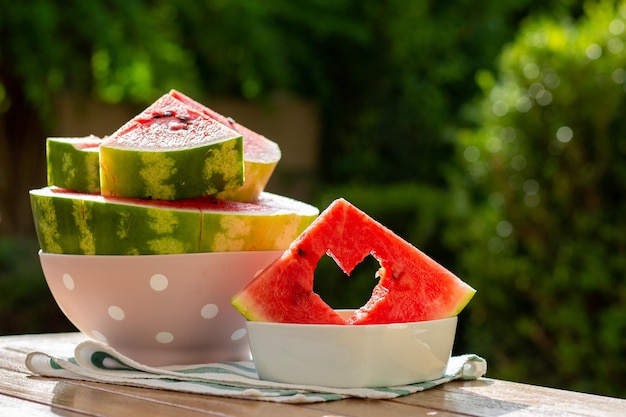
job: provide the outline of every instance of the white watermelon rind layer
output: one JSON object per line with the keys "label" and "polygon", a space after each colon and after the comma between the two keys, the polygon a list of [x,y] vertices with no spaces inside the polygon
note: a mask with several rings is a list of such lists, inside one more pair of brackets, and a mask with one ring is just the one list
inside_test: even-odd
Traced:
{"label": "white watermelon rind layer", "polygon": [[138,255],[211,252],[284,250],[319,214],[318,209],[305,203],[263,191],[255,202],[245,203],[208,198],[179,201],[159,201],[113,198],[96,195],[63,191],[53,186],[29,191],[36,232],[42,252],[60,254],[110,255]]}
{"label": "white watermelon rind layer", "polygon": [[47,185],[53,185],[72,190],[89,193],[100,193],[100,178],[98,144],[102,141],[95,136],[86,136],[88,137],[67,138],[49,137],[46,142],[47,174]]}
{"label": "white watermelon rind layer", "polygon": [[[244,184],[239,187],[219,192],[213,196],[220,199],[245,202],[250,202],[256,199],[264,190],[276,166],[278,161],[271,163],[265,163],[249,161],[244,159],[244,171],[245,177]],[[245,151],[244,156],[245,159]]]}

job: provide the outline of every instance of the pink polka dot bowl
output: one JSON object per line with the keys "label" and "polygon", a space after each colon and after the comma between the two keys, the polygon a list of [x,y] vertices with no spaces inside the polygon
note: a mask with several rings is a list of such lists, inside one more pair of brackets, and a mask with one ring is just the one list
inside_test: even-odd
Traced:
{"label": "pink polka dot bowl", "polygon": [[230,304],[230,298],[268,264],[281,255],[283,251],[249,251],[130,256],[78,255],[39,253],[42,268],[48,285],[59,307],[77,329],[93,339],[103,342],[135,361],[153,366],[177,365],[251,359],[245,320]]}

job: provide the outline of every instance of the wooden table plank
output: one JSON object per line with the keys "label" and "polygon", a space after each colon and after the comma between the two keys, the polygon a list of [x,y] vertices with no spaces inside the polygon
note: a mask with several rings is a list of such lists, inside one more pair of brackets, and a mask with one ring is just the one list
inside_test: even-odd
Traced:
{"label": "wooden table plank", "polygon": [[[85,404],[94,401],[94,396],[109,395],[118,396],[118,400],[127,403],[131,402],[152,403],[159,406],[164,406],[176,408],[178,417],[183,409],[186,417],[191,412],[201,415],[231,416],[235,417],[255,415],[264,415],[280,417],[292,416],[296,415],[306,417],[321,417],[322,413],[311,410],[303,411],[296,405],[272,403],[268,402],[221,397],[133,387],[126,387],[117,385],[85,382],[78,384],[73,382],[66,384],[65,390],[75,398],[79,398]],[[137,414],[135,405],[128,414],[113,414],[120,416],[151,416],[155,414],[143,413]],[[83,393],[77,394],[77,388],[71,388],[70,385],[78,385],[82,388],[88,388],[87,392],[92,398],[85,398]]]}
{"label": "wooden table plank", "polygon": [[[25,355],[32,350],[33,342],[42,336],[13,336],[0,338],[0,392],[7,398],[17,401],[20,397],[24,403],[41,410],[46,408],[55,410],[56,415],[79,415],[128,417],[155,416],[179,416],[184,412],[185,416],[201,416],[240,417],[254,415],[269,415],[277,417],[290,417],[296,415],[304,417],[322,417],[324,412],[305,409],[292,405],[182,393],[83,381],[63,380],[33,376],[24,365]],[[65,356],[84,338],[76,334],[50,335],[48,343],[42,344],[39,350]]]}
{"label": "wooden table plank", "polygon": [[562,415],[564,410],[573,415],[600,416],[626,416],[626,400],[596,395],[517,383],[490,379],[485,378],[483,385],[465,383],[458,386],[458,389],[472,396],[482,395],[498,401],[513,401],[519,404],[525,404],[532,409],[543,408],[547,405]]}
{"label": "wooden table plank", "polygon": [[57,417],[61,416],[68,417],[85,417],[84,413],[78,413],[50,406],[46,404],[42,404],[34,402],[26,401],[22,399],[0,394],[0,414],[4,417]]}
{"label": "wooden table plank", "polygon": [[[0,348],[3,353],[0,357],[0,390],[32,401],[36,399],[69,410],[82,410],[90,404],[93,415],[138,416],[155,414],[151,406],[155,404],[160,407],[174,407],[174,415],[180,415],[181,409],[188,415],[197,415],[189,413],[202,413],[198,415],[241,416],[257,415],[317,417],[326,416],[331,409],[333,416],[354,415],[354,407],[358,408],[364,415],[380,416],[381,408],[372,410],[370,401],[361,401],[360,405],[349,406],[343,405],[328,405],[344,401],[317,405],[313,407],[218,397],[140,388],[80,381],[58,381],[54,379],[31,376],[23,363],[25,355],[33,349],[33,340],[42,336],[17,336],[6,339],[0,338]],[[68,357],[75,345],[84,339],[79,335],[73,334],[50,335],[50,342],[39,350]],[[383,407],[385,416],[388,412],[395,416],[415,416],[418,408],[430,411],[422,408],[390,402]],[[15,372],[20,374],[17,379],[9,377],[5,372]],[[54,396],[50,397],[50,382],[55,383]],[[159,409],[159,415],[171,415],[164,409]],[[22,378],[27,378],[28,384],[21,383]],[[139,405],[142,411],[139,415],[136,409]]]}
{"label": "wooden table plank", "polygon": [[614,417],[626,415],[626,400],[533,386],[484,378],[476,381],[455,381],[427,391],[391,400],[369,400],[351,399],[322,403],[296,405],[237,399],[80,381],[45,378],[31,375],[24,364],[25,355],[34,349],[62,356],[69,356],[77,343],[85,339],[79,333],[49,335],[0,336],[0,415],[65,416],[71,417],[84,416],[192,416],[241,417],[246,416],[299,417],[325,417],[434,416],[441,417],[464,416],[504,416],[508,417],[531,416],[573,416]]}
{"label": "wooden table plank", "polygon": [[[431,406],[425,407],[415,404],[407,404],[393,400],[375,400],[348,399],[344,400],[306,405],[303,407],[323,411],[323,416],[337,416],[341,415],[365,417],[384,417],[388,416],[399,417],[431,416],[442,417],[452,417],[461,415],[456,413],[450,413],[444,410],[434,411]],[[472,414],[462,414],[464,417]]]}
{"label": "wooden table plank", "polygon": [[436,390],[432,390],[428,396],[409,396],[400,398],[395,401],[459,413],[466,413],[469,408],[471,415],[482,416],[497,416],[505,414],[509,417],[516,416],[571,416],[622,417],[626,416],[626,400],[516,383],[484,378],[476,381],[458,382],[447,384]]}

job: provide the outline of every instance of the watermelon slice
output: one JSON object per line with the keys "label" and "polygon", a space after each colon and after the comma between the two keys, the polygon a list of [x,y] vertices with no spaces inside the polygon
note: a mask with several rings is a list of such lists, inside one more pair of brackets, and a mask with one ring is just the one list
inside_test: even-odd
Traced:
{"label": "watermelon slice", "polygon": [[85,137],[75,138],[48,138],[46,142],[47,172],[47,179],[48,185],[53,185],[72,190],[89,193],[100,193],[99,146],[103,140],[93,135]]}
{"label": "watermelon slice", "polygon": [[132,119],[103,141],[100,147],[100,172],[101,194],[108,196],[170,200],[181,199],[213,194],[242,186],[244,181],[243,140],[240,134],[169,95],[165,94],[140,114]]}
{"label": "watermelon slice", "polygon": [[[261,272],[230,300],[234,307],[249,320],[292,323],[338,324],[378,324],[432,320],[456,316],[474,296],[475,290],[441,265],[345,200],[337,199],[289,246],[283,255]],[[367,256],[371,254],[378,260],[381,266],[377,273],[379,280],[369,301],[347,320],[341,317],[313,291],[313,274],[319,260],[327,252],[347,275]]]}
{"label": "watermelon slice", "polygon": [[224,116],[178,91],[172,89],[169,93],[171,97],[181,101],[197,111],[229,127],[243,136],[245,182],[243,186],[215,194],[216,198],[239,201],[252,201],[263,191],[281,157],[281,152],[279,147],[276,143],[236,122],[232,118]]}
{"label": "watermelon slice", "polygon": [[56,187],[47,187],[29,191],[36,232],[42,252],[64,254],[130,255],[209,252],[283,250],[319,215],[318,209],[305,203],[263,191],[255,202],[237,202],[205,197],[173,201],[117,198],[93,194],[78,193]]}

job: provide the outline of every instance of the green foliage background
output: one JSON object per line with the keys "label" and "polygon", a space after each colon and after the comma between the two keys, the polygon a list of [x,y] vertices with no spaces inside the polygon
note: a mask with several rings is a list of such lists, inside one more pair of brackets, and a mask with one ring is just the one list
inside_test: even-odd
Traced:
{"label": "green foliage background", "polygon": [[[583,391],[600,391],[624,396],[625,376],[626,291],[623,280],[626,269],[626,203],[621,195],[626,188],[626,102],[625,98],[626,84],[626,4],[613,5],[606,1],[587,5],[585,16],[579,20],[537,18],[525,24],[513,44],[504,49],[495,78],[488,74],[478,75],[486,97],[480,102],[479,129],[460,133],[459,138],[468,169],[475,208],[472,218],[461,219],[467,233],[462,236],[449,228],[446,240],[457,248],[459,272],[470,276],[479,271],[475,282],[480,292],[467,323],[467,339],[479,350],[492,349],[494,362],[508,364],[500,369],[504,378],[524,379],[550,385],[564,385]],[[488,202],[481,207],[479,197]]]}
{"label": "green foliage background", "polygon": [[[261,103],[277,91],[287,91],[317,103],[322,119],[322,150],[313,203],[323,208],[334,198],[343,196],[463,278],[479,291],[462,315],[456,350],[480,353],[490,361],[489,376],[626,397],[624,332],[626,328],[624,191],[626,183],[624,101],[626,73],[626,13],[623,2],[561,0],[467,1],[291,0],[122,1],[36,0],[6,3],[0,16],[0,190],[0,229],[5,239],[28,235],[32,230],[11,226],[21,214],[7,204],[33,184],[23,180],[37,163],[30,156],[52,124],[53,97],[65,91],[84,93],[108,102],[148,103],[172,87],[199,98],[233,96]],[[17,325],[2,332],[51,331],[53,325],[40,319],[50,300],[38,271],[21,272],[23,248],[4,242],[0,248],[1,315]],[[375,261],[369,259],[346,279],[330,259],[322,260],[316,274],[316,289],[334,308],[362,305],[374,284]]]}

